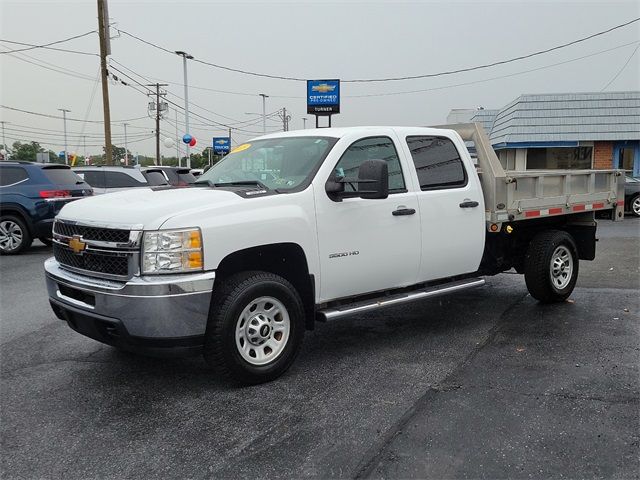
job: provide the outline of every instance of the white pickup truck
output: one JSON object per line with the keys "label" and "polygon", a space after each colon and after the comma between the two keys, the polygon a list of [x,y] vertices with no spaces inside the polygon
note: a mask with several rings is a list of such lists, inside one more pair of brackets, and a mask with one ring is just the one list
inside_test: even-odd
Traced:
{"label": "white pickup truck", "polygon": [[[505,172],[481,127],[469,123],[448,128],[380,127],[334,128],[289,132],[263,136],[240,146],[199,178],[199,187],[173,190],[147,188],[90,198],[65,205],[54,223],[54,256],[45,262],[48,295],[55,314],[77,332],[116,347],[151,354],[202,354],[217,371],[235,381],[248,384],[272,380],[287,370],[299,351],[305,329],[313,329],[315,321],[323,321],[483,285],[483,277],[513,269],[524,274],[530,294],[541,302],[563,301],[571,294],[577,280],[579,259],[591,260],[595,257],[596,210],[609,210],[614,220],[622,219],[624,177],[616,170],[560,170]],[[474,141],[479,165],[475,165],[463,141]]]}

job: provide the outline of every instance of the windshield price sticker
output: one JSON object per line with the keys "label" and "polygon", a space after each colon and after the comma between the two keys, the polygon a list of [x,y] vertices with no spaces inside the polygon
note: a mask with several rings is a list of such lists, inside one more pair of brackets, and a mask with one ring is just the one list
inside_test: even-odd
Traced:
{"label": "windshield price sticker", "polygon": [[247,143],[248,144],[243,144],[238,146],[233,149],[232,149],[230,153],[236,153],[241,152],[250,148],[251,146],[251,144]]}

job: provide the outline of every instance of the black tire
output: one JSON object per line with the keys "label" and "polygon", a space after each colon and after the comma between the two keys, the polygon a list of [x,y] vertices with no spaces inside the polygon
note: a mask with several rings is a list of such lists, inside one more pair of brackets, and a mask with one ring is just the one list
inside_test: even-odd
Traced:
{"label": "black tire", "polygon": [[633,216],[638,217],[640,217],[640,194],[632,198],[629,202],[629,210]]}
{"label": "black tire", "polygon": [[[579,268],[579,262],[575,243],[570,235],[564,231],[550,230],[538,234],[530,242],[525,258],[525,279],[528,290],[532,297],[543,303],[561,302],[567,299],[573,291],[577,280]],[[558,262],[560,267],[554,269],[554,261]],[[570,261],[570,271],[567,265]]]}
{"label": "black tire", "polygon": [[[205,360],[218,374],[235,383],[246,385],[262,383],[276,379],[288,369],[296,358],[302,343],[305,327],[303,304],[298,293],[291,283],[279,276],[268,272],[249,271],[236,274],[222,281],[219,287],[214,289],[205,338],[204,353]],[[289,322],[288,331],[277,356],[265,364],[259,365],[253,364],[246,360],[241,352],[240,342],[245,345],[242,339],[237,339],[237,332],[243,330],[244,323],[241,319],[241,313],[246,312],[245,317],[253,315],[250,310],[256,305],[256,301],[265,297],[273,298],[283,306]],[[257,351],[266,352],[266,346],[255,346]],[[253,348],[253,342],[246,343],[249,353]],[[256,320],[249,317],[245,328],[250,328],[248,323]],[[275,339],[276,334],[274,328],[271,333]]]}
{"label": "black tire", "polygon": [[[28,228],[23,219],[16,216],[8,215],[4,215],[0,217],[0,254],[5,255],[13,255],[18,254],[31,246],[32,242],[32,238]],[[18,236],[20,238],[19,242],[15,243]]]}
{"label": "black tire", "polygon": [[38,240],[45,245],[50,247],[51,245],[52,247],[52,239],[44,237],[39,237]]}

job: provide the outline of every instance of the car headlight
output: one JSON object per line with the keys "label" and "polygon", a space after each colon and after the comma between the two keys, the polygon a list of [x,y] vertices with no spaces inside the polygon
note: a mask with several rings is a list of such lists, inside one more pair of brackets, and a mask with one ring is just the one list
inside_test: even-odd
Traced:
{"label": "car headlight", "polygon": [[141,274],[147,274],[176,273],[202,271],[204,264],[203,260],[202,237],[200,230],[196,229],[177,230],[155,231],[144,232]]}

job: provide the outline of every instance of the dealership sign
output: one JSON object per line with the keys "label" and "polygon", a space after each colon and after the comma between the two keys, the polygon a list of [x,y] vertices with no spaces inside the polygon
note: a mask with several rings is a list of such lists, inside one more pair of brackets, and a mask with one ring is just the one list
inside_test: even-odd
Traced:
{"label": "dealership sign", "polygon": [[307,113],[318,116],[335,114],[340,113],[340,80],[336,79],[332,80],[307,80]]}
{"label": "dealership sign", "polygon": [[230,137],[213,137],[213,149],[215,154],[222,155],[228,154],[230,150]]}

